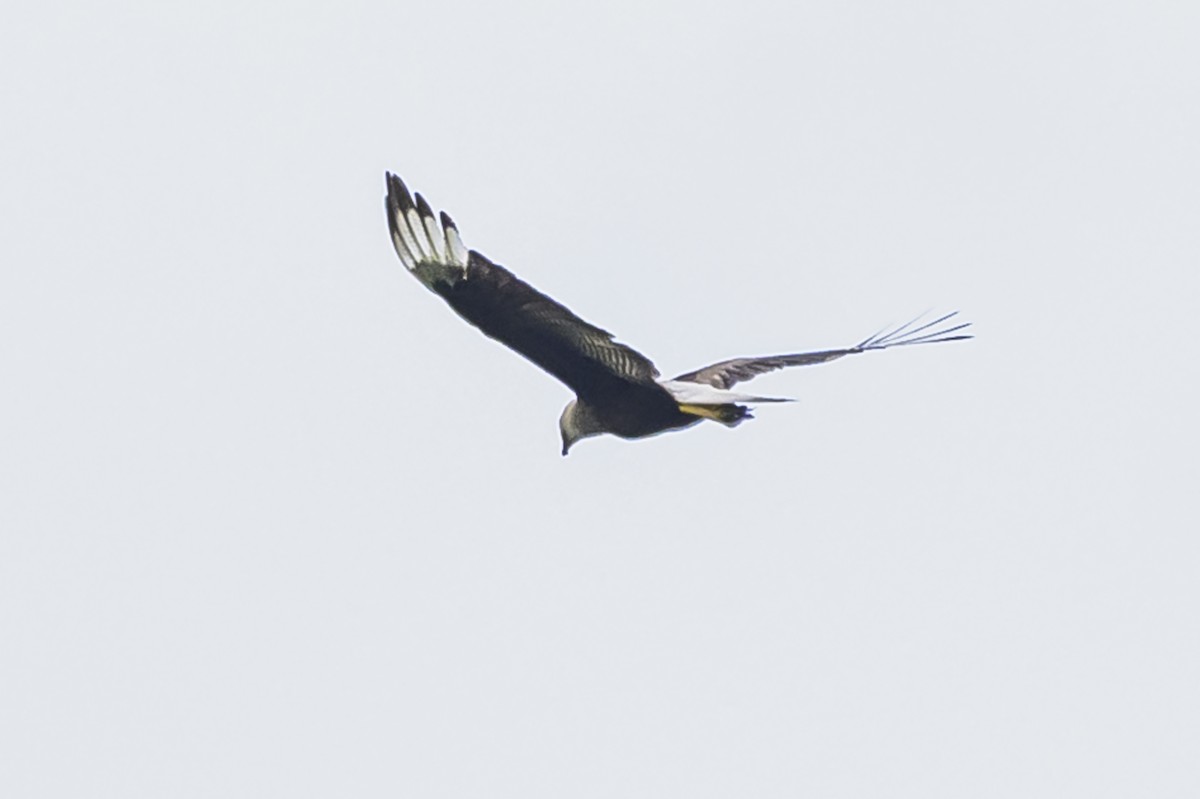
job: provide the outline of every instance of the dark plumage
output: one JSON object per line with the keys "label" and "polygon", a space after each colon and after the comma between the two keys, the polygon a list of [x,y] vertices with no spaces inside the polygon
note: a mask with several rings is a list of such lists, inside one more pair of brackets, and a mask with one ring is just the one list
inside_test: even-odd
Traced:
{"label": "dark plumage", "polygon": [[955,315],[951,313],[917,327],[913,322],[845,349],[723,361],[666,381],[647,357],[614,339],[612,334],[587,322],[476,251],[466,251],[453,220],[444,211],[438,218],[421,194],[411,195],[399,177],[388,173],[386,209],[393,244],[403,263],[421,282],[444,299],[461,316],[488,336],[515,350],[570,387],[577,395],[560,417],[564,456],[575,440],[607,432],[626,438],[639,438],[689,426],[707,418],[733,427],[751,415],[743,403],[785,401],[728,391],[735,384],[775,369],[826,362],[846,355],[897,346],[958,340],[972,337],[961,333],[970,323],[939,327]]}

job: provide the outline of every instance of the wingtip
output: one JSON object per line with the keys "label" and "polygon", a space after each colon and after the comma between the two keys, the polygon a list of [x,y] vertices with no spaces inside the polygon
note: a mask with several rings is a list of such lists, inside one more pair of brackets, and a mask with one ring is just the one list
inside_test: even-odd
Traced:
{"label": "wingtip", "polygon": [[389,199],[399,211],[405,212],[414,207],[413,199],[409,190],[404,182],[398,175],[388,172],[387,174],[387,186]]}
{"label": "wingtip", "polygon": [[396,174],[386,171],[385,178],[387,193],[385,200],[390,232],[396,252],[406,267],[411,271],[427,254],[421,246],[421,242],[413,229],[413,218],[415,208],[411,194],[401,178]]}
{"label": "wingtip", "polygon": [[436,217],[431,207],[419,191],[414,196],[416,203],[416,209],[422,218],[429,218]]}
{"label": "wingtip", "polygon": [[919,324],[924,317],[928,315],[928,311],[897,327],[886,327],[858,344],[852,350],[860,352],[908,345],[947,342],[974,338],[973,334],[952,335],[973,326],[971,322],[962,322],[946,327],[938,327],[958,316],[959,312],[955,310],[942,315],[930,321]]}
{"label": "wingtip", "polygon": [[463,244],[456,225],[446,212],[436,213],[423,194],[410,192],[400,177],[389,170],[384,172],[387,191],[385,200],[390,231],[397,254],[411,272],[423,261],[466,269],[470,258],[469,252]]}

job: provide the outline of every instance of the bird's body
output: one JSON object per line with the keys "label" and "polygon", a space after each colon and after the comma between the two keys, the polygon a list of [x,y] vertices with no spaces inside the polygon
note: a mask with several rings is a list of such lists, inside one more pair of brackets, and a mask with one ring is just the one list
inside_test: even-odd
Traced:
{"label": "bird's body", "polygon": [[560,420],[564,456],[576,440],[605,432],[631,440],[691,426],[707,418],[732,427],[751,416],[745,403],[788,401],[730,391],[735,383],[783,367],[820,363],[851,354],[894,346],[964,339],[969,335],[953,335],[967,324],[938,329],[953,313],[917,327],[912,323],[845,349],[723,361],[669,380],[662,379],[654,364],[641,353],[615,340],[610,333],[592,325],[477,252],[465,249],[453,221],[443,212],[438,218],[420,194],[412,196],[399,178],[388,173],[386,207],[394,248],[405,265],[423,284],[443,298],[459,315],[490,337],[515,350],[570,387],[577,396],[564,410]]}

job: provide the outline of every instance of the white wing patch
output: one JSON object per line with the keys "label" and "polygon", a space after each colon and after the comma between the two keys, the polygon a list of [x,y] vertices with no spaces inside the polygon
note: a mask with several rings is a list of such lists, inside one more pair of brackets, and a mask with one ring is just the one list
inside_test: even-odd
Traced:
{"label": "white wing patch", "polygon": [[394,249],[406,268],[431,289],[435,281],[453,282],[465,278],[469,255],[451,218],[443,212],[438,217],[420,194],[413,196],[398,177],[388,174],[387,207]]}
{"label": "white wing patch", "polygon": [[657,382],[672,395],[675,400],[681,404],[698,405],[717,405],[733,403],[789,402],[794,400],[788,398],[766,397],[741,393],[718,388],[711,385],[673,380],[661,380]]}
{"label": "white wing patch", "polygon": [[465,247],[454,224],[450,221],[447,215],[444,220],[448,223],[445,228],[445,237],[448,248],[449,261],[457,265],[466,265],[469,258],[468,251]]}
{"label": "white wing patch", "polygon": [[428,241],[424,226],[422,225],[420,216],[414,207],[405,212],[405,220],[416,247],[416,251],[419,261],[431,261],[430,254],[431,246]]}
{"label": "white wing patch", "polygon": [[431,245],[430,257],[437,262],[446,262],[446,252],[448,248],[445,243],[445,234],[440,228],[437,221],[431,216],[423,217],[424,227]]}

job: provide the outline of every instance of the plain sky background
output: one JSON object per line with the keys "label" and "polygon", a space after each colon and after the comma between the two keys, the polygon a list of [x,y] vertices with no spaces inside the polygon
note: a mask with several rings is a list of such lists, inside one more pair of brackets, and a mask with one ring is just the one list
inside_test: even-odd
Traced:
{"label": "plain sky background", "polygon": [[[732,2],[502,3],[22,3],[0,13],[0,370],[0,794],[6,797],[1192,797],[1200,795],[1200,521],[1196,511],[1200,228],[1200,5],[1193,2],[795,3]],[[452,214],[473,246],[677,373],[724,357],[842,346],[926,309],[959,310],[977,325],[975,341],[874,354],[761,378],[753,388],[799,398],[731,431],[713,424],[636,443],[594,438],[560,458],[557,419],[568,390],[462,322],[403,271],[389,244],[382,207],[385,168]]]}

